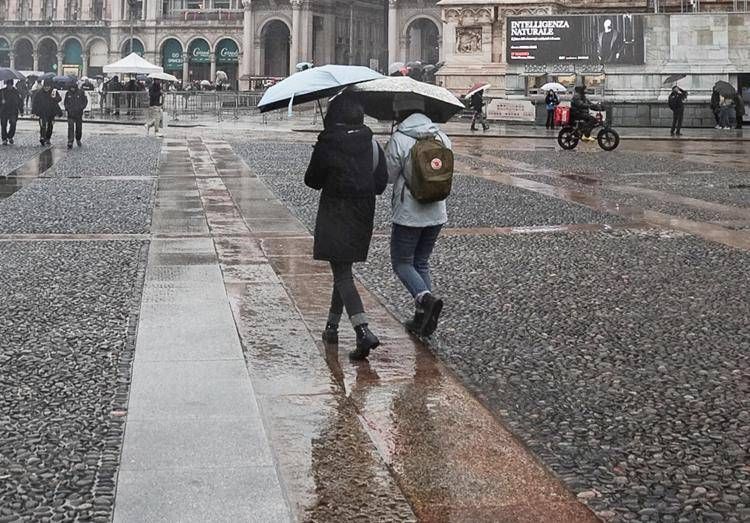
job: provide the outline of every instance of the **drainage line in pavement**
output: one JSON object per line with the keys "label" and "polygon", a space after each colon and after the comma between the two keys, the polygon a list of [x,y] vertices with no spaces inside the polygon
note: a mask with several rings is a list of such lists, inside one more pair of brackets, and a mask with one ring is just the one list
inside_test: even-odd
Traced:
{"label": "drainage line in pavement", "polygon": [[38,154],[0,179],[0,200],[8,198],[30,183],[29,180],[40,176],[54,166],[62,157],[65,153],[60,149],[53,147],[43,150]]}

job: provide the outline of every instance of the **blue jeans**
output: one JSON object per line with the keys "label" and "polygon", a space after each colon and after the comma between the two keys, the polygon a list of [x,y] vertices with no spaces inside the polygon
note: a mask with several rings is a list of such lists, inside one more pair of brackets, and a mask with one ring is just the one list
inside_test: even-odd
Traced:
{"label": "blue jeans", "polygon": [[391,239],[391,259],[393,270],[410,293],[414,297],[432,289],[429,263],[429,259],[443,225],[420,228],[393,224]]}

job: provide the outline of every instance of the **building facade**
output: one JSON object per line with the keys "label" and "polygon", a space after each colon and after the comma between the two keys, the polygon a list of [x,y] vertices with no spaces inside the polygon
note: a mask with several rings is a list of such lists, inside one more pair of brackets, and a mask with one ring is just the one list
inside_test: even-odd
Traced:
{"label": "building facade", "polygon": [[214,80],[218,71],[223,71],[235,82],[253,77],[280,77],[288,75],[299,62],[371,65],[380,69],[387,59],[385,38],[387,9],[381,0],[102,0],[0,0],[0,64],[22,70],[72,72],[89,76],[101,73],[103,66],[133,51],[183,80]]}

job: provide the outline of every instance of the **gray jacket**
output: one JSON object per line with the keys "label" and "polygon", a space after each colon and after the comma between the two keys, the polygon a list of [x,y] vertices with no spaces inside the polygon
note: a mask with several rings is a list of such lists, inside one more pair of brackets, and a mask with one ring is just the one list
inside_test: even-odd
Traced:
{"label": "gray jacket", "polygon": [[400,225],[412,227],[425,227],[445,224],[448,220],[445,201],[423,204],[413,198],[410,191],[405,185],[406,179],[411,179],[412,169],[410,152],[418,138],[438,135],[447,146],[451,149],[451,143],[447,136],[426,116],[422,114],[413,114],[399,124],[386,147],[386,159],[389,177],[389,183],[393,184],[392,207],[392,222]]}

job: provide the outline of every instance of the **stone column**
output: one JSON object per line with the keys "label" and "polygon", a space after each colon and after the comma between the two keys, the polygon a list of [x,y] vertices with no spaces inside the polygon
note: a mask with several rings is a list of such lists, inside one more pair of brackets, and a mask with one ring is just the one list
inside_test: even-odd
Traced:
{"label": "stone column", "polygon": [[391,64],[399,60],[398,54],[399,44],[399,21],[397,0],[389,0],[388,21],[388,64],[385,64],[384,69],[387,71]]}
{"label": "stone column", "polygon": [[35,48],[32,53],[33,59],[33,69],[34,71],[38,71],[39,64],[38,60],[39,54],[38,56],[38,52]]}
{"label": "stone column", "polygon": [[[254,19],[251,0],[243,0],[242,4],[244,9],[243,18],[243,28],[242,51],[240,73],[240,77],[254,75],[253,67],[254,51]],[[241,80],[240,85],[248,89],[250,84],[248,79],[246,83]]]}
{"label": "stone column", "polygon": [[32,19],[35,20],[40,20],[41,18],[41,0],[30,0],[31,2],[32,7],[31,11]]}
{"label": "stone column", "polygon": [[62,51],[58,51],[57,54],[57,66],[56,73],[59,75],[63,74],[62,73],[62,67],[64,55]]}
{"label": "stone column", "polygon": [[16,20],[17,16],[18,5],[18,0],[10,0],[8,8],[8,15],[7,19],[10,20]]}
{"label": "stone column", "polygon": [[146,19],[152,21],[157,20],[160,16],[160,11],[159,7],[161,2],[158,0],[148,0],[146,11]]}
{"label": "stone column", "polygon": [[312,15],[309,0],[303,4],[301,15],[301,20],[300,53],[299,55],[300,61],[306,61],[311,62],[313,57],[312,54]]}
{"label": "stone column", "polygon": [[261,37],[258,35],[253,38],[254,50],[254,64],[252,65],[251,74],[255,76],[263,76],[265,73],[265,67],[263,61],[263,42]]}
{"label": "stone column", "polygon": [[183,89],[189,80],[189,55],[187,51],[186,51],[184,52],[183,53],[183,76],[182,80],[183,84]]}
{"label": "stone column", "polygon": [[122,0],[111,0],[111,17],[113,22],[120,21],[122,18]]}
{"label": "stone column", "polygon": [[11,50],[9,54],[10,62],[10,67],[11,69],[15,69],[15,51],[13,50]]}
{"label": "stone column", "polygon": [[216,73],[216,57],[215,52],[214,52],[210,54],[210,76],[209,80],[212,82],[215,81]]}
{"label": "stone column", "polygon": [[78,20],[91,20],[91,0],[81,0],[78,16]]}
{"label": "stone column", "polygon": [[295,65],[299,62],[299,57],[301,20],[301,10],[302,0],[290,0],[292,7],[292,25],[290,51],[290,74],[294,74],[296,71]]}
{"label": "stone column", "polygon": [[81,55],[82,66],[81,67],[81,76],[87,76],[88,72],[88,56],[86,52],[82,52]]}

